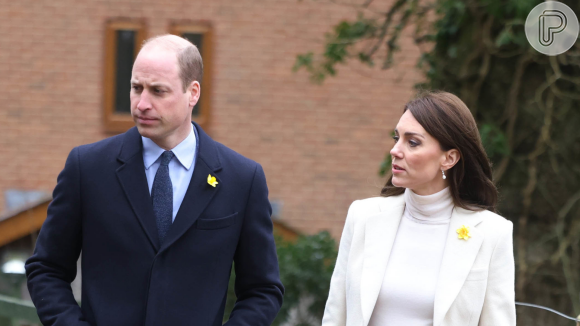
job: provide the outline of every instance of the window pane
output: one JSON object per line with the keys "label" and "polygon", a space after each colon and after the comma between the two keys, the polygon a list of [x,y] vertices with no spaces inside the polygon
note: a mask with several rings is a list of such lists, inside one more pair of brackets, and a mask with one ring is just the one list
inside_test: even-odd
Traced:
{"label": "window pane", "polygon": [[116,35],[117,50],[116,57],[116,75],[115,80],[116,84],[115,91],[115,113],[130,113],[130,82],[134,57],[136,32],[131,30],[117,30]]}
{"label": "window pane", "polygon": [[[203,34],[199,33],[183,33],[181,36],[187,39],[195,45],[196,45],[200,53],[202,53],[203,39]],[[201,96],[197,103],[194,107],[192,112],[192,116],[197,118],[200,114],[200,106],[203,99]],[[200,83],[201,85],[201,81],[199,81]]]}
{"label": "window pane", "polygon": [[200,53],[202,53],[203,35],[204,34],[198,33],[183,33],[182,36],[183,37],[187,39],[195,45],[196,45]]}

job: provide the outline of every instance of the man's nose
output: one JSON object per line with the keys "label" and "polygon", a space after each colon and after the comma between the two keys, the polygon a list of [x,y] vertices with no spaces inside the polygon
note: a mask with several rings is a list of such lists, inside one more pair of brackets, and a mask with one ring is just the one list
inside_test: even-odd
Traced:
{"label": "man's nose", "polygon": [[137,105],[137,109],[141,111],[144,111],[151,108],[150,94],[149,94],[147,90],[143,90],[140,95],[138,104]]}

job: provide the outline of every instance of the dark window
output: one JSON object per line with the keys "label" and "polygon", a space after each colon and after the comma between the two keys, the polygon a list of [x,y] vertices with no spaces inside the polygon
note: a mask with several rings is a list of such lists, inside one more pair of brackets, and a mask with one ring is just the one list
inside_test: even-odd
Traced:
{"label": "dark window", "polygon": [[196,45],[202,57],[203,63],[203,76],[200,82],[201,88],[201,95],[199,100],[192,111],[192,120],[196,122],[205,128],[208,124],[211,108],[211,95],[212,63],[212,30],[210,24],[206,22],[197,23],[184,21],[184,22],[174,24],[171,26],[170,33],[186,38],[195,45]]}
{"label": "dark window", "polygon": [[[203,56],[203,43],[204,35],[201,33],[190,33],[186,32],[181,34],[181,36],[187,39],[195,45],[196,45],[199,51],[202,55],[202,60],[205,61],[205,59]],[[200,109],[202,105],[203,97],[200,97],[200,98],[198,102],[194,107],[192,113],[192,117],[197,118],[200,116]],[[200,85],[203,86],[202,82],[200,80]]]}
{"label": "dark window", "polygon": [[135,53],[135,40],[136,32],[131,30],[116,30],[117,46],[116,56],[115,101],[114,113],[126,113],[130,114],[130,89],[131,91],[130,81],[132,74],[132,70]]}
{"label": "dark window", "polygon": [[145,37],[145,30],[143,22],[133,21],[109,21],[106,26],[105,49],[106,53],[105,60],[104,83],[103,87],[104,91],[104,120],[106,130],[112,132],[124,132],[135,125],[130,114],[130,82],[134,60]]}

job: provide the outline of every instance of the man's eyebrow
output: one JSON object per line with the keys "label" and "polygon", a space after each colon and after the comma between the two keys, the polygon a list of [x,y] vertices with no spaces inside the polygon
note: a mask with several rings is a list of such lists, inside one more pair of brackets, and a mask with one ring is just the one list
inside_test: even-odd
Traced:
{"label": "man's eyebrow", "polygon": [[[160,82],[154,82],[146,85],[153,87],[170,87],[168,84]],[[141,85],[142,83],[137,80],[133,79],[131,81],[132,86],[133,85]]]}
{"label": "man's eyebrow", "polygon": [[[414,132],[405,132],[404,135],[406,136],[410,136],[415,135],[419,136],[423,138],[425,138],[422,134]],[[398,130],[397,129],[393,130],[398,134]]]}
{"label": "man's eyebrow", "polygon": [[148,84],[152,87],[169,87],[169,85],[165,83],[159,82],[155,82]]}

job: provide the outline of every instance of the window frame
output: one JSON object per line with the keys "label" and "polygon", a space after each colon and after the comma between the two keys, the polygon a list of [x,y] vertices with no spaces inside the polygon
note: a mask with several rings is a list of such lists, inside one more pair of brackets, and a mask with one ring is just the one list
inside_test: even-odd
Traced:
{"label": "window frame", "polygon": [[201,101],[199,109],[199,117],[192,117],[192,120],[201,126],[202,128],[207,130],[209,123],[211,114],[212,70],[213,36],[213,32],[211,24],[203,21],[202,22],[182,21],[180,22],[174,22],[170,24],[169,33],[171,34],[180,36],[185,33],[196,33],[203,34],[203,42],[201,54],[203,61],[203,75],[201,83]]}
{"label": "window frame", "polygon": [[130,114],[124,114],[115,112],[116,68],[116,55],[117,49],[116,34],[118,30],[130,30],[136,32],[135,41],[134,60],[138,53],[144,40],[146,39],[146,23],[142,20],[115,19],[107,21],[105,31],[105,54],[103,86],[104,93],[103,100],[103,109],[104,127],[107,132],[119,133],[126,131],[135,125],[133,120]]}

